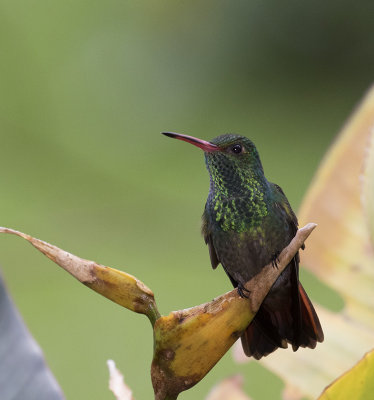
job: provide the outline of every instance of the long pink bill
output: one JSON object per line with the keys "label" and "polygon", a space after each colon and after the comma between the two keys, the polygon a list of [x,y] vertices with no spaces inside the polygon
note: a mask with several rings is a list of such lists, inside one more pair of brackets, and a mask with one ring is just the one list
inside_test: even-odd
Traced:
{"label": "long pink bill", "polygon": [[211,152],[218,151],[219,149],[220,148],[216,145],[207,141],[200,139],[187,135],[171,132],[162,132],[162,134],[166,135],[166,136],[184,141],[192,144],[200,148],[204,151],[207,152]]}

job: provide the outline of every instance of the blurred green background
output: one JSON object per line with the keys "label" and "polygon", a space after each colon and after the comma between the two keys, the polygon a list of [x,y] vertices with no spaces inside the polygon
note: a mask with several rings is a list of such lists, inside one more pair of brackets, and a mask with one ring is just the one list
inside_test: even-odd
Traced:
{"label": "blurred green background", "polygon": [[[373,3],[346,1],[285,2],[231,1],[178,2],[169,0],[157,2],[115,0],[91,1],[1,0],[0,4],[1,224],[26,232],[78,255],[129,272],[145,282],[155,293],[162,314],[208,301],[231,287],[222,270],[211,271],[207,250],[200,235],[200,220],[208,190],[208,177],[201,152],[191,146],[162,137],[160,131],[171,130],[208,139],[226,132],[242,133],[253,139],[261,154],[267,177],[281,185],[296,210],[326,148],[373,79],[374,56]],[[153,398],[149,373],[152,351],[152,330],[146,318],[132,313],[91,292],[20,239],[3,235],[0,239],[0,264],[8,287],[29,328],[44,350],[46,358],[68,399],[114,399],[108,388],[107,358],[114,358],[138,400]],[[255,399],[279,398],[283,383],[258,364],[234,365],[229,353],[199,385],[180,396],[184,399],[202,399],[216,382],[237,371],[245,376],[245,389]],[[318,282],[302,270],[303,283],[312,299],[329,303],[329,296],[319,295]]]}

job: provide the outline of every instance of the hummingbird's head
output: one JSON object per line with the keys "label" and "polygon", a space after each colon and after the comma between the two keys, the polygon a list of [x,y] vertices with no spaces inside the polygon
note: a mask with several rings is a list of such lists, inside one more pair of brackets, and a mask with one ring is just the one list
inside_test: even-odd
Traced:
{"label": "hummingbird's head", "polygon": [[253,169],[257,172],[258,167],[262,170],[261,164],[257,150],[253,142],[249,139],[243,136],[236,134],[223,134],[213,139],[209,143],[217,146],[217,151],[211,152],[205,152],[207,167],[210,163],[215,164],[218,169],[221,162],[224,169],[228,167],[234,169],[239,168],[244,170]]}
{"label": "hummingbird's head", "polygon": [[246,137],[235,134],[224,134],[217,137],[210,141],[206,141],[189,136],[171,132],[162,132],[167,136],[188,142],[200,148],[204,151],[206,164],[211,180],[211,189],[220,191],[226,193],[226,196],[236,195],[248,189],[248,185],[250,185],[250,181],[264,179],[264,174],[262,165],[256,148],[252,141]]}

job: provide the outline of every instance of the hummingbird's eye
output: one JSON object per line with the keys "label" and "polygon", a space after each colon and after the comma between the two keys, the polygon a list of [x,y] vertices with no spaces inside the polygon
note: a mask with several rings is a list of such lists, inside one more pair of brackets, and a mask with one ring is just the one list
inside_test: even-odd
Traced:
{"label": "hummingbird's eye", "polygon": [[236,154],[238,154],[242,152],[243,151],[243,147],[240,144],[236,144],[231,147],[231,151]]}

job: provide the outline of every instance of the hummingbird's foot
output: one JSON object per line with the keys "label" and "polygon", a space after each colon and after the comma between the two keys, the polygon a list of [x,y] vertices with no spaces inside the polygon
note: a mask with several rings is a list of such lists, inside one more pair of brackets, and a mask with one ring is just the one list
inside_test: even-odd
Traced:
{"label": "hummingbird's foot", "polygon": [[278,268],[279,258],[278,258],[280,254],[280,251],[275,252],[272,256],[271,261],[272,265],[274,268]]}
{"label": "hummingbird's foot", "polygon": [[237,290],[240,297],[245,298],[249,298],[249,296],[245,294],[246,291],[249,295],[250,291],[249,290],[245,288],[243,284],[239,283],[237,287]]}

